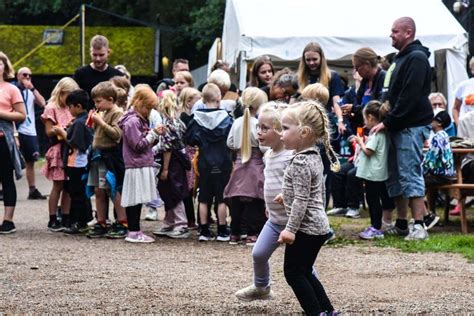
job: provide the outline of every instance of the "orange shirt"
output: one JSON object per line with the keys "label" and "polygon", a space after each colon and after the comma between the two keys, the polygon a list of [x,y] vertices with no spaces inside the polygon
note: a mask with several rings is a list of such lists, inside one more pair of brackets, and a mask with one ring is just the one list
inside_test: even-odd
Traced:
{"label": "orange shirt", "polygon": [[0,110],[3,111],[11,112],[13,109],[13,105],[17,103],[22,103],[23,99],[20,92],[18,88],[12,84],[7,82],[0,82]]}

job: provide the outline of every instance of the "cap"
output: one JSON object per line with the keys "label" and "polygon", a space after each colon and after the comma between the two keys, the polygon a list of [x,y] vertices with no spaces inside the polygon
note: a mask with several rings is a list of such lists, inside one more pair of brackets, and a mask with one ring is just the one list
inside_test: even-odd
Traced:
{"label": "cap", "polygon": [[445,111],[439,111],[433,118],[433,120],[439,122],[442,126],[443,128],[447,128],[451,123],[451,118],[449,114]]}

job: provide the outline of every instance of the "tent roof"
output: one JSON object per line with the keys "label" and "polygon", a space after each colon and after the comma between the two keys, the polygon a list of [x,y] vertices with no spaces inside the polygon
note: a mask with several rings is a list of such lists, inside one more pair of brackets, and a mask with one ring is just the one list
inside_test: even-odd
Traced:
{"label": "tent roof", "polygon": [[369,46],[382,56],[396,51],[391,45],[390,32],[393,21],[402,16],[411,16],[417,24],[417,38],[432,51],[449,48],[461,48],[467,41],[467,33],[440,0],[399,0],[395,2],[386,0],[257,0],[227,0],[223,34],[223,47],[224,59],[232,64],[236,61],[240,52],[245,50],[245,58],[250,60],[264,54],[272,55],[283,60],[295,60],[299,58],[305,45],[312,41],[317,41],[322,45],[327,59],[338,59],[351,54],[360,47]]}

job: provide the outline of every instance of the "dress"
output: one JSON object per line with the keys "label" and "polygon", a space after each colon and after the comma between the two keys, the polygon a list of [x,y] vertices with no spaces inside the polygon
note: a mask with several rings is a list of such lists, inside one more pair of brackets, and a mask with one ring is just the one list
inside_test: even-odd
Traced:
{"label": "dress", "polygon": [[[62,158],[62,142],[57,142],[57,138],[51,141],[53,145],[47,151],[45,156],[46,162],[44,166],[42,167],[41,172],[47,179],[55,181],[61,181],[66,179]],[[54,125],[58,125],[65,129],[69,124],[73,118],[68,108],[67,107],[61,108],[56,107],[54,104],[48,104],[45,108],[44,113],[40,116],[43,121],[51,120]]]}

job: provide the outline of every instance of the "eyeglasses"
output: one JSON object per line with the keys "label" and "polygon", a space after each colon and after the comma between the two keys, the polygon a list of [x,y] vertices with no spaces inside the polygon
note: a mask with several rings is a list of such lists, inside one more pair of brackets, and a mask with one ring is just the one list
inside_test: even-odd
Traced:
{"label": "eyeglasses", "polygon": [[257,124],[256,128],[257,132],[267,133],[269,130],[273,129],[273,128],[263,125]]}
{"label": "eyeglasses", "polygon": [[32,75],[31,73],[22,73],[22,76],[26,78],[29,77],[33,76]]}

